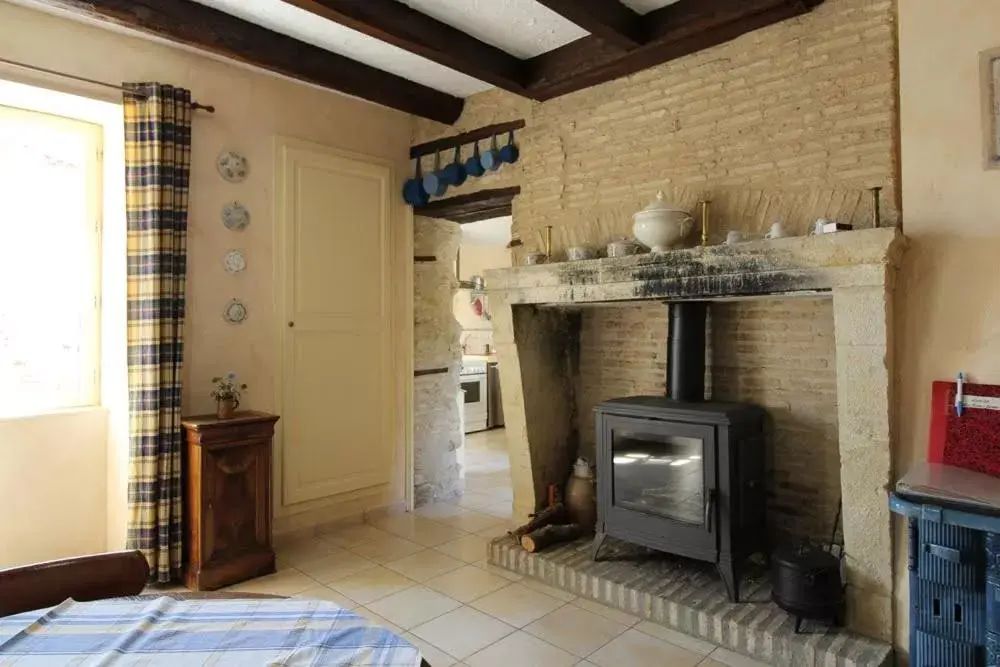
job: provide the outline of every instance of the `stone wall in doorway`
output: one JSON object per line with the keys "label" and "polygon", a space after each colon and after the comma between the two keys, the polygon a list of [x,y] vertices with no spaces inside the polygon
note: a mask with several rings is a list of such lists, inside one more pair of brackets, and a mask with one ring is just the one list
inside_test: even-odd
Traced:
{"label": "stone wall in doorway", "polygon": [[417,217],[414,222],[414,364],[413,421],[415,502],[417,506],[461,495],[464,486],[461,453],[464,438],[461,407],[459,374],[461,365],[460,326],[453,315],[453,296],[458,286],[455,270],[455,262],[461,238],[460,227],[453,222]]}

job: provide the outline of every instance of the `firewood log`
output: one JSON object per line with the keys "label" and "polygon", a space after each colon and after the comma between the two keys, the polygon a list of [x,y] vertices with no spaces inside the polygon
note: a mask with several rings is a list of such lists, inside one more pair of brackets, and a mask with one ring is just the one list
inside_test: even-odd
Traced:
{"label": "firewood log", "polygon": [[551,524],[565,523],[568,519],[568,515],[563,504],[559,503],[538,513],[527,523],[511,531],[508,531],[508,535],[516,542],[519,542],[522,536],[531,533]]}
{"label": "firewood log", "polygon": [[521,545],[527,552],[534,553],[554,544],[571,541],[583,535],[583,528],[577,524],[567,524],[563,525],[550,525],[530,533],[521,537]]}

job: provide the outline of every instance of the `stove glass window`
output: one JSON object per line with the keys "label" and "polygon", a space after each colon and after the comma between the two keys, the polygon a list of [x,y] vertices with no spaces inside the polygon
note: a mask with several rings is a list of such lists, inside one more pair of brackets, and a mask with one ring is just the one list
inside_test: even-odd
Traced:
{"label": "stove glass window", "polygon": [[625,430],[614,430],[613,437],[614,504],[624,508],[661,515],[687,524],[704,525],[704,469],[703,465],[704,443],[700,438],[649,434]]}

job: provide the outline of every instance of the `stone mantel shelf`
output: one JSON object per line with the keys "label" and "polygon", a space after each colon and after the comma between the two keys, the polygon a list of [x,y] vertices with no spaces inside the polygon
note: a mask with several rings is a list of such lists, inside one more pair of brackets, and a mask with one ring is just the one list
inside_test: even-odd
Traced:
{"label": "stone mantel shelf", "polygon": [[615,301],[654,299],[726,298],[830,291],[837,288],[869,286],[890,286],[892,270],[897,266],[906,244],[906,238],[894,227],[843,232],[819,236],[793,237],[728,246],[724,245],[673,250],[668,252],[497,269],[486,271],[487,290],[491,296],[502,296],[509,305],[530,304],[564,305]]}

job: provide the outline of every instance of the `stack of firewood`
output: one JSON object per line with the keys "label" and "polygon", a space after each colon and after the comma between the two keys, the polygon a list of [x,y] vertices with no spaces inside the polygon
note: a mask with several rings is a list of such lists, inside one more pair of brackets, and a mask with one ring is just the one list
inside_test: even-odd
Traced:
{"label": "stack of firewood", "polygon": [[549,504],[547,508],[533,515],[528,523],[508,532],[508,536],[521,545],[527,552],[534,553],[554,544],[571,541],[583,535],[585,530],[578,524],[572,522],[564,504],[557,499],[557,489],[553,484],[549,489]]}

